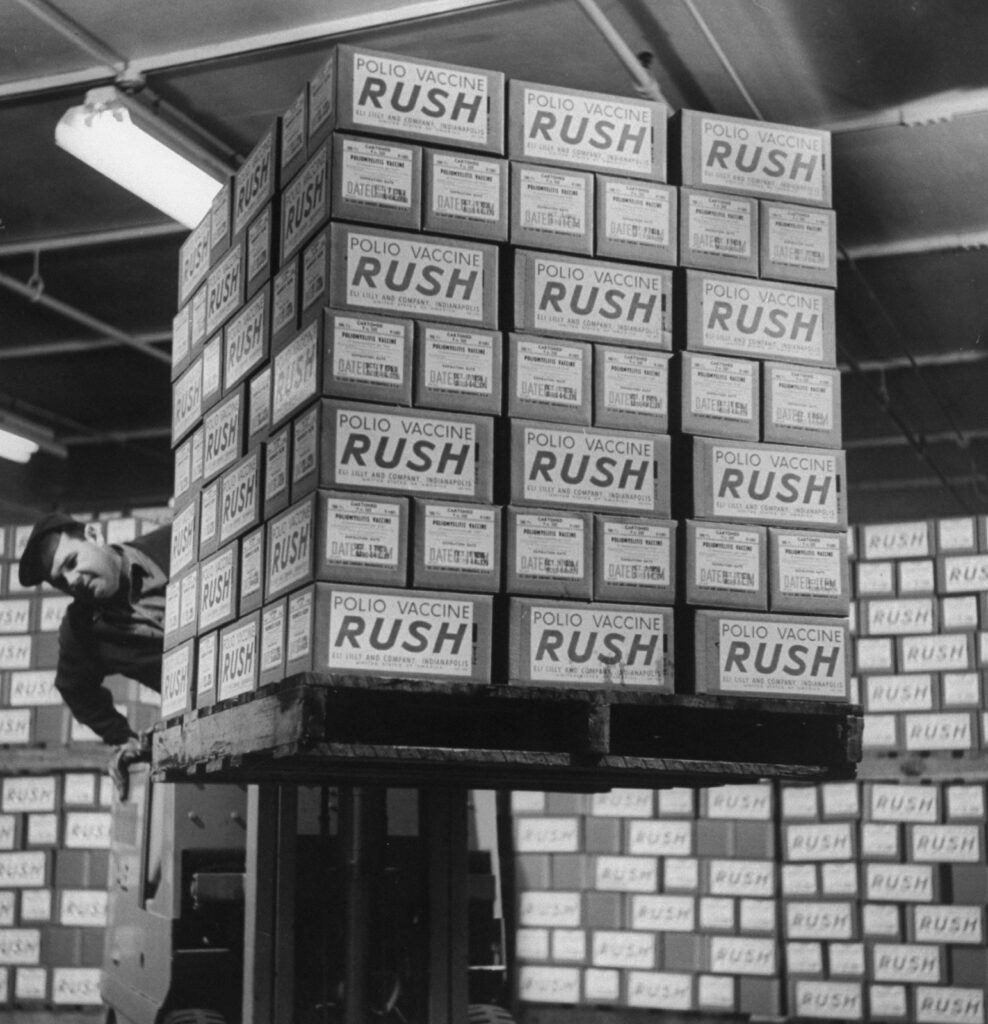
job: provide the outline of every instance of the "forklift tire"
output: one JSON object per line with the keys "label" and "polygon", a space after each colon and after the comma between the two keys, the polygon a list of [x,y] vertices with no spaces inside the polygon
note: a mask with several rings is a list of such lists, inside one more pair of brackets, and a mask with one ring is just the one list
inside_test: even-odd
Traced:
{"label": "forklift tire", "polygon": [[488,1004],[473,1004],[468,1007],[468,1013],[467,1024],[515,1024],[515,1019],[509,1011],[499,1006]]}
{"label": "forklift tire", "polygon": [[223,1014],[212,1010],[202,1009],[183,1009],[170,1011],[162,1020],[162,1024],[226,1024],[226,1020]]}

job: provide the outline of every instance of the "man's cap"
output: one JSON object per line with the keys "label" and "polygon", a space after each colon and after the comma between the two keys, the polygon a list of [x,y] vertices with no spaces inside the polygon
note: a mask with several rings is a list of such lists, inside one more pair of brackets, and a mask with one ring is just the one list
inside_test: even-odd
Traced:
{"label": "man's cap", "polygon": [[65,530],[78,528],[83,525],[76,519],[64,513],[54,512],[43,516],[34,526],[19,562],[18,575],[20,585],[26,587],[33,586],[48,579],[54,552],[58,542],[58,535]]}

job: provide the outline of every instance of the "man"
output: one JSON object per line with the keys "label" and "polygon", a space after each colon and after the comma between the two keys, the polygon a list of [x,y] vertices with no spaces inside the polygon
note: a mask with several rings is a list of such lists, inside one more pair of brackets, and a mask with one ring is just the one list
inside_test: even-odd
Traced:
{"label": "man", "polygon": [[107,675],[122,674],[160,693],[165,594],[169,571],[171,526],[164,526],[125,544],[107,545],[97,523],[82,523],[63,513],[49,513],[35,524],[19,563],[19,582],[26,587],[45,581],[74,598],[66,611],[59,629],[59,653],[55,685],[73,716],[118,750],[110,767],[120,789],[120,773],[127,762],[136,759],[143,745],[126,718],[115,709],[111,693],[102,684]]}

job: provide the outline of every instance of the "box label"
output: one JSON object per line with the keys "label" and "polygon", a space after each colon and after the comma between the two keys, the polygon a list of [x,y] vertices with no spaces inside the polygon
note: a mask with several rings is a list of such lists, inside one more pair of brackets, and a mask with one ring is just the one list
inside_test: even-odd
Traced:
{"label": "box label", "polygon": [[195,682],[196,705],[200,706],[204,703],[213,699],[216,681],[216,658],[218,637],[216,633],[212,633],[207,636],[199,638],[198,647],[197,670]]}
{"label": "box label", "polygon": [[865,898],[879,902],[918,902],[929,903],[935,900],[933,865],[887,864],[865,864]]}
{"label": "box label", "polygon": [[791,939],[808,939],[832,941],[850,941],[854,935],[856,919],[855,905],[849,902],[832,901],[816,902],[789,901],[785,903],[785,914],[786,938]]}
{"label": "box label", "polygon": [[235,180],[233,227],[233,234],[238,234],[261,208],[274,189],[275,173],[275,136],[273,131],[269,131],[260,141],[237,172]]}
{"label": "box label", "polygon": [[327,560],[336,564],[375,566],[383,569],[398,567],[401,536],[401,514],[396,504],[343,498],[328,498],[325,505],[326,521],[324,548]]}
{"label": "box label", "polygon": [[406,211],[412,209],[415,198],[413,194],[413,153],[411,149],[369,140],[344,138],[342,145],[342,193],[344,199],[386,208]]}
{"label": "box label", "polygon": [[839,535],[794,533],[777,531],[774,538],[778,585],[781,594],[797,597],[828,598],[838,599],[842,597],[843,564],[846,556]]}
{"label": "box label", "polygon": [[333,328],[333,376],[339,380],[400,386],[405,382],[405,326],[367,318],[336,316]]}
{"label": "box label", "polygon": [[597,353],[598,358],[603,354],[603,404],[606,411],[638,413],[659,416],[668,415],[668,358],[656,354],[616,349],[605,347]]}
{"label": "box label", "polygon": [[53,967],[52,971],[51,998],[54,1005],[88,1005],[99,1006],[103,1004],[100,989],[100,968]]}
{"label": "box label", "polygon": [[696,906],[694,897],[678,895],[637,895],[632,897],[631,910],[631,928],[654,931],[693,932],[696,927]]}
{"label": "box label", "polygon": [[274,357],[272,410],[272,422],[279,423],[317,394],[319,386],[317,371],[318,363],[318,323],[314,320],[291,342]]}
{"label": "box label", "polygon": [[163,720],[187,710],[190,705],[189,698],[192,683],[191,674],[192,667],[191,646],[187,643],[165,653],[162,660],[161,715]]}
{"label": "box label", "polygon": [[0,636],[0,669],[7,670],[30,668],[32,653],[32,635],[12,635],[10,636]]}
{"label": "box label", "polygon": [[864,678],[867,711],[872,712],[930,711],[933,706],[933,676],[928,673],[919,673],[911,675],[875,675]]}
{"label": "box label", "polygon": [[16,599],[0,600],[0,634],[25,633],[29,630],[31,606],[31,599]]}
{"label": "box label", "polygon": [[210,262],[210,227],[208,219],[204,219],[193,230],[182,244],[179,251],[179,303],[183,305],[208,274]]}
{"label": "box label", "polygon": [[45,851],[19,851],[0,853],[0,884],[3,888],[36,889],[46,886],[47,860]]}
{"label": "box label", "polygon": [[312,569],[313,502],[304,501],[270,523],[268,538],[268,595],[282,593],[309,579]]}
{"label": "box label", "polygon": [[222,503],[219,533],[220,543],[224,543],[239,531],[253,524],[257,521],[259,468],[258,455],[257,449],[239,465],[233,467],[222,479]]}
{"label": "box label", "polygon": [[257,296],[238,314],[228,324],[225,333],[225,360],[224,379],[225,387],[229,389],[262,363],[266,357],[267,343],[268,289],[261,289]]}
{"label": "box label", "polygon": [[754,406],[756,364],[748,361],[711,357],[695,357],[689,362],[690,372],[689,391],[690,397],[689,412],[696,416],[744,422],[751,422],[757,418]]}
{"label": "box label", "polygon": [[518,998],[520,1002],[563,1004],[576,1005],[581,999],[580,970],[574,967],[559,967],[524,965],[519,968],[518,977]]}
{"label": "box label", "polygon": [[827,270],[831,265],[831,223],[829,213],[793,206],[773,205],[763,208],[763,214],[767,212],[766,224],[768,259],[770,263],[808,270]]}
{"label": "box label", "polygon": [[80,889],[62,890],[59,923],[64,926],[97,927],[105,927],[107,922],[107,909],[108,893],[104,891]]}
{"label": "box label", "polygon": [[55,811],[57,807],[57,780],[55,776],[7,776],[2,781],[2,809],[4,813],[30,813]]}
{"label": "box label", "polygon": [[910,860],[920,863],[934,862],[955,863],[976,863],[984,860],[983,847],[983,829],[974,824],[944,824],[936,825],[916,824],[911,826]]}
{"label": "box label", "polygon": [[110,849],[112,818],[110,812],[91,812],[73,811],[65,814],[65,829],[63,842],[67,849]]}
{"label": "box label", "polygon": [[203,391],[202,370],[202,361],[198,358],[183,375],[174,383],[172,395],[172,441],[177,441],[194,426],[201,416]]}
{"label": "box label", "polygon": [[939,792],[936,787],[917,785],[901,785],[873,783],[870,792],[870,818],[874,821],[917,823],[936,823],[939,819]]}
{"label": "box label", "polygon": [[473,647],[474,603],[468,600],[459,601],[439,596],[395,595],[391,592],[361,593],[338,589],[332,592],[329,613],[329,670],[367,670],[398,675],[408,671],[444,676],[470,677],[473,673]]}
{"label": "box label", "polygon": [[586,350],[560,344],[544,343],[519,339],[515,348],[516,366],[514,375],[516,392],[515,397],[526,402],[579,409],[584,402],[583,385],[583,371],[587,354]]}
{"label": "box label", "polygon": [[614,179],[604,182],[603,193],[605,214],[604,235],[609,241],[630,243],[665,248],[672,244],[670,190],[647,183]]}
{"label": "box label", "polygon": [[948,594],[970,592],[980,592],[988,590],[988,553],[977,555],[960,555],[948,556],[943,559],[943,592]]}
{"label": "box label", "polygon": [[905,636],[900,638],[900,656],[899,667],[902,672],[949,671],[962,671],[971,668],[971,655],[968,638],[971,634],[960,633],[935,636],[922,635],[918,636]]}
{"label": "box label", "polygon": [[917,1024],[985,1024],[985,993],[983,988],[938,986],[932,987],[917,985],[914,991],[914,1004]]}
{"label": "box label", "polygon": [[243,392],[237,391],[206,415],[204,422],[204,453],[203,470],[205,478],[211,478],[233,463],[241,454]]}
{"label": "box label", "polygon": [[299,248],[304,241],[329,215],[329,198],[330,194],[329,171],[330,164],[328,142],[308,160],[302,170],[284,189],[281,198],[281,260],[286,260]]}
{"label": "box label", "polygon": [[675,1010],[690,1010],[694,1008],[693,995],[693,976],[688,973],[677,973],[658,971],[632,971],[627,972],[627,999],[629,1007]]}
{"label": "box label", "polygon": [[627,849],[630,854],[656,856],[690,856],[693,852],[693,823],[686,820],[633,820],[628,823],[627,842]]}
{"label": "box label", "polygon": [[863,539],[861,557],[865,559],[882,559],[921,558],[931,556],[929,523],[924,520],[917,521],[887,524],[865,524],[862,528]]}
{"label": "box label", "polygon": [[669,527],[639,522],[624,522],[614,519],[603,523],[603,550],[601,558],[606,583],[646,588],[667,587],[671,586],[673,557],[672,532]]}
{"label": "box label", "polygon": [[[290,477],[288,461],[289,441],[289,432],[286,428],[271,438],[264,449],[265,470],[264,493],[266,502],[273,502],[281,496],[288,494]],[[305,451],[305,446],[296,445],[296,462],[301,451]],[[311,469],[314,464],[314,458],[310,462],[306,459],[306,468]],[[314,439],[314,425],[310,433]],[[300,479],[304,474],[300,472],[297,478]],[[294,429],[298,430],[298,423]]]}
{"label": "box label", "polygon": [[916,942],[923,943],[950,944],[969,944],[982,945],[984,941],[984,909],[979,906],[947,905],[916,906],[913,910],[914,938]]}
{"label": "box label", "polygon": [[[316,471],[319,448],[319,407],[313,407],[310,411],[297,417],[292,426],[292,456],[291,481],[293,486],[298,484]],[[287,466],[283,464],[287,454],[287,433],[284,442],[284,453],[280,444],[271,451],[272,461],[270,465],[272,491],[266,493],[269,499],[276,497],[287,483]],[[283,471],[286,475],[285,483],[281,477]]]}
{"label": "box label", "polygon": [[455,393],[488,396],[494,392],[494,340],[490,335],[428,327],[424,331],[421,357],[424,363],[423,384],[428,389]]}
{"label": "box label", "polygon": [[589,231],[588,214],[588,179],[584,176],[568,174],[556,170],[521,167],[518,180],[518,190],[512,201],[517,204],[516,214],[520,229],[580,237],[586,237]]}
{"label": "box label", "polygon": [[937,983],[941,981],[942,969],[940,947],[933,945],[876,943],[873,950],[873,977],[878,982],[920,982]]}
{"label": "box label", "polygon": [[741,975],[774,975],[776,971],[776,956],[777,946],[774,938],[737,937],[726,936],[711,936],[709,949],[710,969],[715,973],[727,973]]}
{"label": "box label", "polygon": [[655,936],[649,933],[612,931],[595,931],[592,935],[591,963],[599,967],[651,969],[655,964],[656,950]]}
{"label": "box label", "polygon": [[741,860],[711,859],[709,863],[709,891],[714,896],[773,897],[776,891],[776,870],[774,861],[762,860]]}
{"label": "box label", "polygon": [[39,929],[0,928],[0,964],[13,965],[31,965],[40,963],[41,947],[41,933]]}
{"label": "box label", "polygon": [[724,692],[754,692],[793,696],[805,695],[846,699],[848,682],[846,673],[847,631],[844,625],[806,624],[797,619],[780,622],[723,617],[718,624],[718,689]]}
{"label": "box label", "polygon": [[424,508],[424,549],[422,556],[424,568],[437,571],[491,573],[495,571],[496,533],[497,518],[493,509],[478,507],[449,506],[430,504]]}
{"label": "box label", "polygon": [[273,280],[272,295],[272,334],[277,335],[286,328],[295,324],[298,313],[298,262],[293,260],[280,270]]}
{"label": "box label", "polygon": [[538,579],[582,580],[587,572],[584,556],[586,548],[586,524],[583,518],[519,513],[516,518],[515,549],[515,572],[520,578]]}
{"label": "box label", "polygon": [[862,986],[859,982],[818,981],[814,980],[796,980],[795,985],[795,1012],[800,1017],[846,1020],[864,1020],[864,1008]]}
{"label": "box label", "polygon": [[293,595],[289,598],[288,607],[287,661],[292,662],[307,657],[312,648],[313,610],[313,596],[311,590]]}
{"label": "box label", "polygon": [[258,215],[248,227],[246,239],[246,276],[249,283],[265,279],[270,275],[272,242],[272,217],[271,206],[267,205]]}
{"label": "box label", "polygon": [[519,898],[518,923],[524,927],[575,928],[582,924],[582,915],[581,910],[582,898],[580,892],[546,891],[521,891]]}
{"label": "box label", "polygon": [[762,535],[756,532],[734,528],[722,528],[697,524],[694,530],[695,554],[695,569],[694,582],[697,587],[705,590],[714,589],[758,594],[762,589],[761,564]]}
{"label": "box label", "polygon": [[265,609],[262,615],[261,636],[260,672],[264,673],[277,670],[283,665],[285,654],[285,638],[286,606],[284,602],[279,603]]}
{"label": "box label", "polygon": [[431,211],[435,214],[489,224],[497,224],[502,218],[501,183],[504,165],[496,162],[436,151],[432,156],[432,176]]}
{"label": "box label", "polygon": [[210,273],[207,280],[206,315],[206,333],[211,336],[240,305],[244,289],[243,258],[242,245],[238,243],[221,260]]}
{"label": "box label", "polygon": [[835,429],[836,387],[840,386],[831,375],[795,368],[774,367],[770,376],[770,391],[771,425],[778,427],[787,427],[829,433]]}
{"label": "box label", "polygon": [[220,664],[218,698],[224,700],[251,691],[255,685],[258,667],[258,620],[254,618],[222,633],[220,643]]}
{"label": "box label", "polygon": [[726,196],[695,194],[687,196],[687,229],[685,243],[692,252],[743,259],[751,259],[754,236],[751,202]]}
{"label": "box label", "polygon": [[206,631],[235,614],[236,610],[235,572],[237,551],[235,545],[225,549],[217,555],[203,562],[200,567],[198,625],[199,631]]}
{"label": "box label", "polygon": [[63,699],[54,686],[55,670],[28,670],[11,672],[9,682],[9,702],[12,707],[61,705]]}
{"label": "box label", "polygon": [[29,708],[12,709],[3,707],[0,711],[0,745],[16,745],[29,743],[32,739],[32,716]]}

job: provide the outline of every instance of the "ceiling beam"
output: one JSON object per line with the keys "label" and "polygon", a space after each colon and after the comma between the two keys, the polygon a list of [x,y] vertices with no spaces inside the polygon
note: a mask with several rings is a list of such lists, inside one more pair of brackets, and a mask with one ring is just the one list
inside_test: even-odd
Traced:
{"label": "ceiling beam", "polygon": [[127,59],[118,53],[103,40],[91,33],[83,26],[46,0],[17,0],[20,5],[82,51],[118,75],[127,68]]}
{"label": "ceiling beam", "polygon": [[[988,428],[962,429],[961,436],[955,431],[945,431],[933,433],[918,434],[917,439],[925,446],[944,444],[949,444],[960,447],[971,441],[988,439]],[[907,446],[913,442],[902,434],[866,438],[844,439],[843,448],[848,451]]]}
{"label": "ceiling beam", "polygon": [[[943,492],[945,481],[938,477],[914,477],[899,479],[872,479],[860,481],[849,480],[848,487],[849,491],[886,493],[897,490],[911,491],[929,489]],[[988,478],[983,474],[970,474],[946,478],[947,482],[954,487],[961,488],[973,485],[980,486],[988,482]]]}
{"label": "ceiling beam", "polygon": [[[82,338],[35,344],[27,344],[6,348],[0,348],[0,361],[15,359],[36,359],[42,357],[55,357],[120,347],[122,343],[118,340],[105,338],[83,339]],[[171,331],[161,331],[133,335],[134,339],[144,344],[158,344],[172,341]]]}
{"label": "ceiling beam", "polygon": [[158,427],[137,428],[114,431],[108,431],[96,432],[73,435],[61,435],[58,440],[62,444],[69,447],[74,447],[115,443],[125,443],[138,440],[154,440],[164,438],[171,439],[172,429],[170,425]]}
{"label": "ceiling beam", "polygon": [[43,237],[35,240],[0,244],[0,258],[49,251],[61,251],[149,239],[156,239],[188,234],[188,229],[176,222],[169,221],[165,223],[141,225],[60,236]]}
{"label": "ceiling beam", "polygon": [[936,368],[977,363],[988,359],[988,351],[977,349],[963,349],[954,351],[911,356],[891,357],[886,359],[864,360],[855,363],[853,367],[846,363],[839,363],[838,368],[842,373],[863,372],[878,372],[878,373],[926,368]]}

